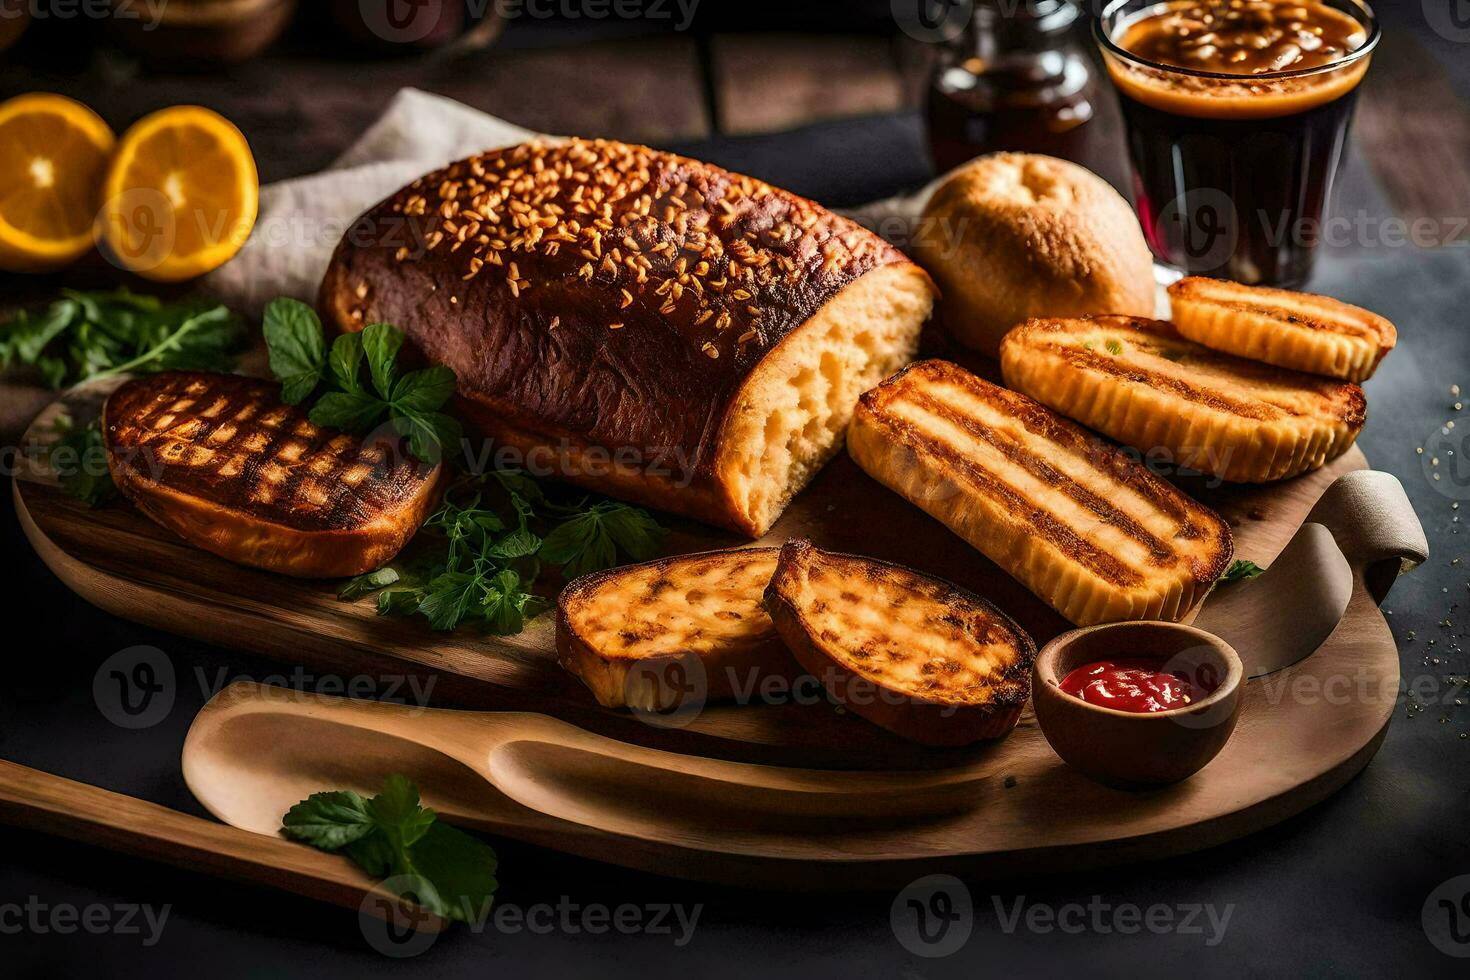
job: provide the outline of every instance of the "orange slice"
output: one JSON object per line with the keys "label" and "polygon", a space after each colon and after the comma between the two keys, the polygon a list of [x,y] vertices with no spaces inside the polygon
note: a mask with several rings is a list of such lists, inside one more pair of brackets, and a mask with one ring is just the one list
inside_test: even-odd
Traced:
{"label": "orange slice", "polygon": [[116,140],[108,125],[85,105],[55,94],[31,93],[0,103],[0,269],[15,272],[43,271],[63,267],[86,253],[93,245],[93,225],[99,201],[98,193]]}
{"label": "orange slice", "polygon": [[109,258],[127,270],[156,281],[171,282],[192,278],[219,267],[240,250],[254,225],[258,204],[258,175],[247,140],[233,124],[215,112],[198,106],[177,106],[155,112],[134,124],[123,136],[105,181],[99,236]]}

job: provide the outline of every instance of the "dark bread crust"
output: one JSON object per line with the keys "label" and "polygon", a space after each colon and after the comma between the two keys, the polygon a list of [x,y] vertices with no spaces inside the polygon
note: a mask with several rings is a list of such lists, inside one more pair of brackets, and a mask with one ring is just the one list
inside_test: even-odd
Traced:
{"label": "dark bread crust", "polygon": [[[749,534],[763,531],[744,517],[716,473],[723,427],[755,367],[845,288],[879,266],[912,263],[881,238],[805,199],[704,163],[642,147],[610,142],[573,141],[561,144],[525,144],[472,157],[419,179],[367,212],[339,245],[320,289],[319,304],[327,323],[346,331],[379,321],[395,322],[430,359],[456,370],[461,410],[489,435],[525,451],[556,446],[560,477]],[[615,457],[584,458],[593,449],[617,451]]]}

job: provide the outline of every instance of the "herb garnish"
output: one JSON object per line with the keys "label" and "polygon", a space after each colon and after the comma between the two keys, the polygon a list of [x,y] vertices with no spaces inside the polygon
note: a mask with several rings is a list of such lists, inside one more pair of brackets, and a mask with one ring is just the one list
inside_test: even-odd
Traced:
{"label": "herb garnish", "polygon": [[[360,333],[339,334],[328,353],[320,320],[308,304],[281,296],[266,306],[263,328],[272,373],[281,384],[283,401],[298,406],[320,388],[325,389],[308,413],[313,424],[359,434],[369,430],[387,417],[397,433],[408,437],[410,451],[421,460],[437,461],[445,449],[457,445],[462,434],[458,421],[440,410],[454,393],[456,376],[448,367],[436,366],[399,375],[397,357],[405,337],[397,327],[382,323],[369,325]],[[366,380],[361,372],[365,362],[368,372]]]}
{"label": "herb garnish", "polygon": [[412,547],[417,556],[350,580],[338,594],[348,601],[376,592],[378,614],[423,615],[434,630],[451,630],[470,622],[498,636],[519,633],[527,621],[549,607],[545,599],[531,591],[545,565],[559,566],[566,579],[623,562],[648,560],[656,553],[666,532],[646,511],[611,500],[592,503],[585,497],[560,502],[527,473],[503,470],[461,479],[448,490],[439,508],[429,517]]}
{"label": "herb garnish", "polygon": [[1257,577],[1264,573],[1266,569],[1249,560],[1235,560],[1219,580],[1222,584],[1252,579]]}
{"label": "herb garnish", "polygon": [[41,313],[22,311],[0,329],[0,367],[19,365],[36,367],[52,388],[127,373],[150,373],[170,369],[228,370],[246,335],[239,321],[225,306],[189,301],[167,304],[154,297],[133,294],[125,289],[112,292],[86,292],[67,290]]}
{"label": "herb garnish", "polygon": [[53,424],[54,441],[44,447],[43,452],[64,493],[94,508],[115,499],[118,493],[106,464],[105,448],[99,418],[88,425],[77,425],[68,414],[58,415]]}
{"label": "herb garnish", "polygon": [[399,774],[386,777],[380,793],[367,801],[353,791],[319,792],[292,807],[283,817],[282,832],[286,837],[329,852],[342,852],[375,878],[391,878],[395,889],[430,912],[448,919],[470,922],[484,921],[498,885],[495,875],[498,857],[488,844],[438,820],[436,812],[421,806],[419,791],[413,783]]}

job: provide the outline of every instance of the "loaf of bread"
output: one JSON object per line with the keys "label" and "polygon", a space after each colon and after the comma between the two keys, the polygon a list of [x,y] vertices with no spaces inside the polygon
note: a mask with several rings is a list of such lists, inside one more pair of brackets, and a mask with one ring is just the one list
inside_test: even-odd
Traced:
{"label": "loaf of bread", "polygon": [[581,140],[560,143],[529,143],[476,156],[421,178],[372,209],[343,237],[323,281],[319,301],[325,320],[344,331],[382,320],[399,325],[428,358],[457,372],[461,412],[530,470],[756,537],[764,533],[797,491],[838,449],[858,396],[911,359],[935,295],[927,275],[881,238],[801,197],[710,165],[637,145]]}

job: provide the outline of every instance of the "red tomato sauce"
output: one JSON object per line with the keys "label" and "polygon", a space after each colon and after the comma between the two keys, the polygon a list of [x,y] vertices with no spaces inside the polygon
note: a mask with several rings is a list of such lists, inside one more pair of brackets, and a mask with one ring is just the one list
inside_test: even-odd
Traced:
{"label": "red tomato sauce", "polygon": [[1091,663],[1072,670],[1060,684],[1062,691],[1089,703],[1122,711],[1144,713],[1164,711],[1186,706],[1209,695],[1217,685],[1196,682],[1181,671],[1163,671],[1164,661],[1158,658],[1119,658]]}

